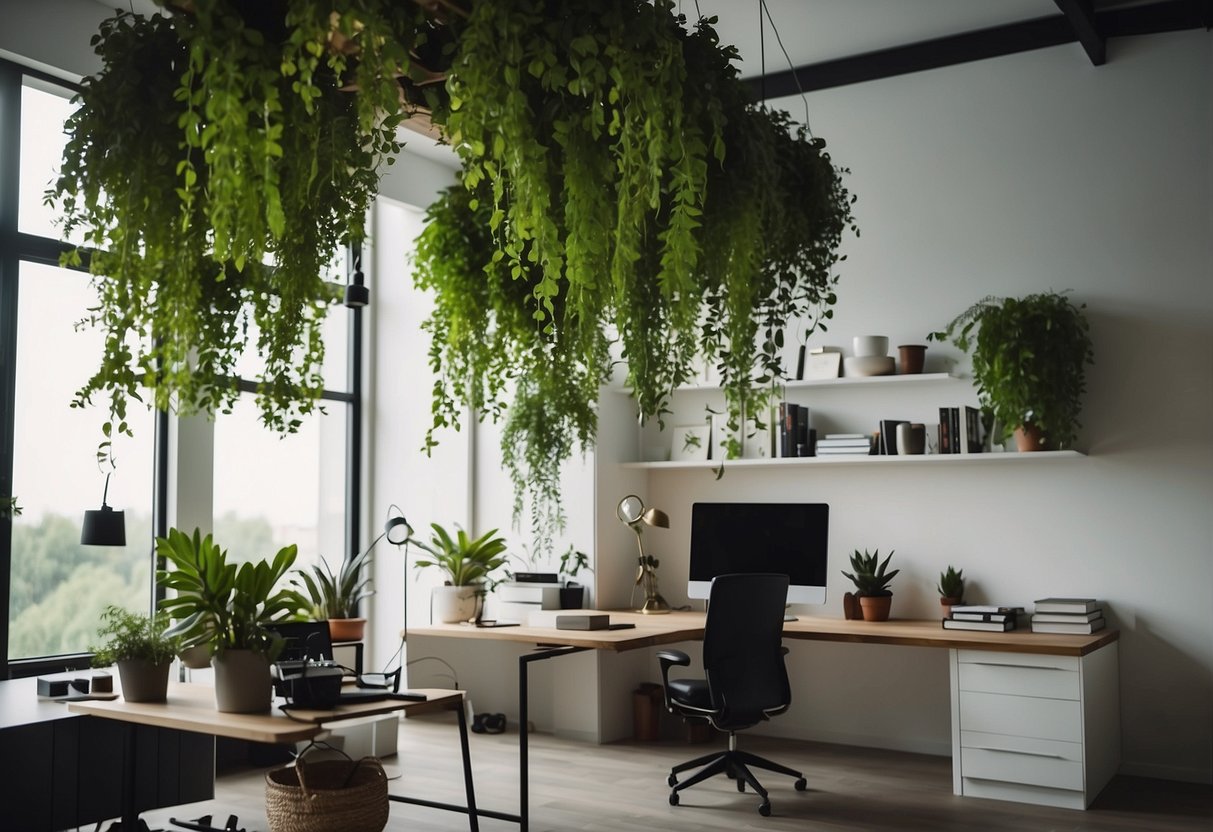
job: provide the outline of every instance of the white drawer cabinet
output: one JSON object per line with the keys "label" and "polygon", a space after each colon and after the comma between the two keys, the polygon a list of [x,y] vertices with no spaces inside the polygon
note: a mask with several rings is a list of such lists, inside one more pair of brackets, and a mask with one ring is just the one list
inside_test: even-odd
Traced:
{"label": "white drawer cabinet", "polygon": [[1117,644],[1112,643],[1085,656],[1053,656],[979,650],[952,649],[951,656],[954,793],[1082,809],[1089,805],[1119,767],[1120,743]]}

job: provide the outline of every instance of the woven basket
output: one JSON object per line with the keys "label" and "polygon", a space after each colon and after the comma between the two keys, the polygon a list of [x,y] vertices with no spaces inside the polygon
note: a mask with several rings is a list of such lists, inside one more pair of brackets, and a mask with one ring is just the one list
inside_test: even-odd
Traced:
{"label": "woven basket", "polygon": [[381,832],[387,824],[389,809],[387,778],[379,759],[366,757],[358,761],[342,760],[324,760],[307,763],[302,757],[292,766],[269,771],[266,776],[266,810],[270,832]]}

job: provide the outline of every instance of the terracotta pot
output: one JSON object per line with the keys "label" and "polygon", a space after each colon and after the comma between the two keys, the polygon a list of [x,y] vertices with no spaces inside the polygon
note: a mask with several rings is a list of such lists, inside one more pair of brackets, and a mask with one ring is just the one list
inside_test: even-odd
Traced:
{"label": "terracotta pot", "polygon": [[1040,428],[1032,424],[1026,424],[1015,428],[1014,434],[1017,450],[1021,452],[1032,452],[1045,450],[1046,440]]}
{"label": "terracotta pot", "polygon": [[858,596],[851,592],[845,592],[843,598],[843,611],[845,620],[862,620],[863,616],[858,601]]}
{"label": "terracotta pot", "polygon": [[898,347],[899,353],[899,374],[919,374],[923,372],[925,357],[926,345],[901,345]]}
{"label": "terracotta pot", "polygon": [[329,618],[328,622],[331,641],[336,642],[350,642],[359,641],[363,639],[366,622],[366,618],[357,618],[337,619]]}
{"label": "terracotta pot", "polygon": [[961,598],[949,597],[940,597],[940,602],[942,613],[942,618],[950,618],[952,606],[962,604],[963,602]]}
{"label": "terracotta pot", "polygon": [[884,621],[888,620],[891,608],[892,596],[859,596],[860,607],[865,621]]}
{"label": "terracotta pot", "polygon": [[130,702],[165,702],[167,687],[171,665],[171,659],[156,665],[146,659],[131,659],[117,662],[118,671],[124,699]]}

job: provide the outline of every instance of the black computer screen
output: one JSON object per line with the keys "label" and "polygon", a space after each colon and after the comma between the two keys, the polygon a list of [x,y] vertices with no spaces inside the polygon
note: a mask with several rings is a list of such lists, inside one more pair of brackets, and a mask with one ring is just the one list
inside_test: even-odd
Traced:
{"label": "black computer screen", "polygon": [[789,575],[789,603],[824,603],[827,574],[828,522],[829,505],[821,503],[695,503],[692,507],[688,596],[692,598],[706,598],[712,578],[720,574],[765,572]]}

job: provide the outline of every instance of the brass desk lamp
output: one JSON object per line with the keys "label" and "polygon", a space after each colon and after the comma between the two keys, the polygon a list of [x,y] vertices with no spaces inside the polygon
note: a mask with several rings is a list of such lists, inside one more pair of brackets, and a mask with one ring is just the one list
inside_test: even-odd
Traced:
{"label": "brass desk lamp", "polygon": [[666,513],[657,509],[646,509],[641,499],[635,495],[628,495],[621,500],[617,507],[617,517],[635,532],[638,546],[638,566],[636,585],[642,586],[645,598],[639,612],[647,614],[662,614],[670,612],[670,606],[659,593],[656,570],[659,562],[656,558],[645,554],[642,541],[643,525],[659,528],[669,528],[669,519]]}

